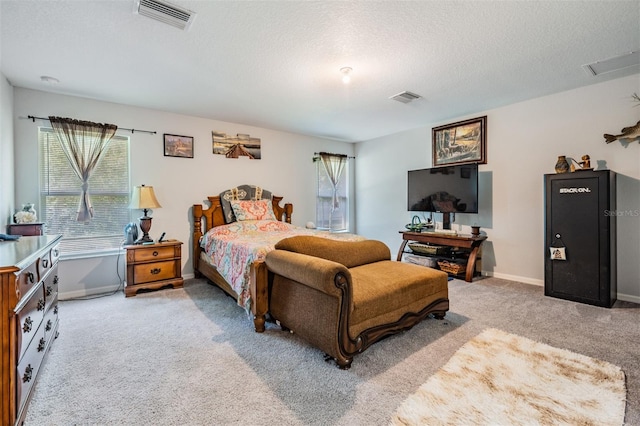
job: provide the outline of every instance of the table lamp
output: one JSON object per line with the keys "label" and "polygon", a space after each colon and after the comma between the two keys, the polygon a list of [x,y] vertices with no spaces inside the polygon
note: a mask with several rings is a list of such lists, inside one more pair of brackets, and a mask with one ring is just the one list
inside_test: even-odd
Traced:
{"label": "table lamp", "polygon": [[143,233],[142,237],[137,240],[134,244],[141,244],[147,242],[153,242],[148,233],[151,227],[152,222],[152,218],[146,214],[150,208],[151,209],[160,208],[161,206],[157,200],[152,186],[147,186],[143,185],[134,187],[131,197],[129,208],[134,209],[143,209],[145,215],[139,218],[140,223],[140,227]]}

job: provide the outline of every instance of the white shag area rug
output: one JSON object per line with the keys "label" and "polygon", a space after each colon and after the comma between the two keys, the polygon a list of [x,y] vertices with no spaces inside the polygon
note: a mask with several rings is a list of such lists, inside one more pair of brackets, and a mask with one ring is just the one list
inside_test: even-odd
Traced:
{"label": "white shag area rug", "polygon": [[391,425],[622,425],[624,421],[626,398],[625,377],[623,371],[618,367],[609,363],[565,350],[556,348],[496,329],[487,329],[461,347],[450,360],[399,407],[391,421]]}

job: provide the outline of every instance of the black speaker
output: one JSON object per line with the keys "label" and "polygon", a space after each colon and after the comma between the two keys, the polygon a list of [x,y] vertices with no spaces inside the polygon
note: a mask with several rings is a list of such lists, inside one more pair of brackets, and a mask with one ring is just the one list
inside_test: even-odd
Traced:
{"label": "black speaker", "polygon": [[616,197],[615,173],[609,170],[597,171],[579,171],[571,173],[545,175],[545,295],[605,307],[611,307],[617,299],[616,264]]}

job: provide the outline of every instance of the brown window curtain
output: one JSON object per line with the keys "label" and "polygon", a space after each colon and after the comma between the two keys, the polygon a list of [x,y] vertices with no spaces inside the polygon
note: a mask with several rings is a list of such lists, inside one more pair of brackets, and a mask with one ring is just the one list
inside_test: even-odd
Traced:
{"label": "brown window curtain", "polygon": [[347,161],[347,156],[339,154],[332,154],[321,152],[319,155],[323,165],[329,177],[333,187],[332,204],[332,212],[339,208],[339,198],[337,193],[337,189],[339,181]]}
{"label": "brown window curtain", "polygon": [[93,216],[93,211],[88,190],[88,181],[108,146],[117,129],[117,125],[96,123],[67,118],[55,117],[50,116],[49,119],[59,142],[68,159],[71,166],[75,173],[81,181],[81,195],[76,221],[88,223]]}

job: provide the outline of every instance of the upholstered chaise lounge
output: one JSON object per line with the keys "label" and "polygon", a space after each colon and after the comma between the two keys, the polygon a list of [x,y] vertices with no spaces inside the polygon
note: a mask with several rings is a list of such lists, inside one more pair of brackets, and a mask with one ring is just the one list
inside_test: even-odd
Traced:
{"label": "upholstered chaise lounge", "polygon": [[447,274],[441,271],[412,264],[392,261],[389,248],[383,242],[372,240],[352,242],[338,241],[312,236],[297,236],[281,240],[266,257],[266,264],[273,277],[270,295],[270,313],[283,329],[292,331],[333,358],[341,369],[349,368],[354,355],[363,351],[375,342],[387,336],[410,328],[430,314],[441,320],[449,308]]}

